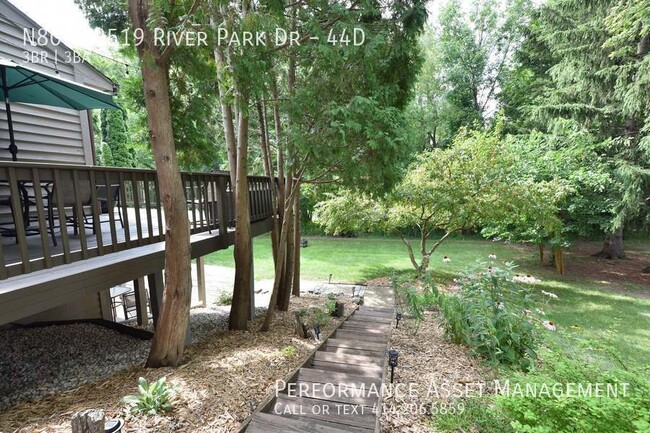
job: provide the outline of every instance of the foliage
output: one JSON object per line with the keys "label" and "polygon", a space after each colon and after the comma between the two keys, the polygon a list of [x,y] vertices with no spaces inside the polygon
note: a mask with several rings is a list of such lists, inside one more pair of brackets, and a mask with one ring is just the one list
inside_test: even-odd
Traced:
{"label": "foliage", "polygon": [[291,358],[295,356],[297,353],[295,346],[291,345],[290,345],[283,347],[281,350],[282,355],[287,358]]}
{"label": "foliage", "polygon": [[308,322],[313,326],[317,325],[324,326],[330,323],[331,313],[324,309],[315,307],[310,310]]}
{"label": "foliage", "polygon": [[[575,433],[588,431],[595,433],[624,433],[633,432],[640,433],[650,431],[650,385],[646,379],[647,372],[634,370],[626,371],[618,369],[603,371],[594,364],[583,361],[581,357],[576,358],[568,357],[561,350],[545,349],[539,352],[544,366],[525,375],[518,374],[508,380],[511,389],[517,386],[538,385],[546,384],[549,388],[558,383],[564,388],[568,384],[592,385],[594,395],[577,397],[557,398],[552,395],[522,396],[497,396],[495,402],[512,420],[511,424],[516,432],[527,433]],[[618,396],[597,397],[593,387],[597,384],[618,385]],[[624,395],[625,383],[629,384]]]}
{"label": "foliage", "polygon": [[540,340],[538,331],[540,320],[536,311],[541,305],[540,298],[533,290],[514,281],[512,273],[512,265],[506,263],[505,268],[493,266],[467,272],[463,277],[455,281],[454,292],[440,296],[439,305],[446,335],[452,342],[466,344],[476,354],[487,358],[491,363],[517,366],[524,370],[530,370],[537,358],[536,350]]}
{"label": "foliage", "polygon": [[[514,433],[514,430],[510,423],[510,419],[504,414],[502,409],[494,405],[490,398],[485,398],[471,397],[462,400],[463,410],[459,410],[455,413],[440,414],[432,420],[432,424],[436,431],[457,433],[455,432],[506,433]],[[456,402],[453,407],[460,407],[460,402]]]}
{"label": "foliage", "polygon": [[127,143],[127,134],[126,123],[127,113],[120,110],[102,110],[100,116],[101,122],[102,156],[100,165],[116,167],[123,167],[130,168],[135,166],[135,151],[130,148]]}
{"label": "foliage", "polygon": [[138,380],[138,395],[130,395],[123,398],[124,403],[130,406],[130,412],[136,414],[153,415],[165,412],[172,411],[172,404],[175,393],[174,389],[167,384],[165,376],[154,382],[148,383],[145,378],[141,377]]}
{"label": "foliage", "polygon": [[398,277],[393,275],[391,279],[391,284],[396,295],[398,305],[402,313],[406,313],[410,319],[414,319],[414,325],[408,322],[404,322],[409,332],[414,335],[418,332],[420,323],[425,319],[424,312],[438,305],[439,297],[439,293],[437,288],[431,281],[429,276],[425,274],[422,279],[423,283],[419,290],[413,283],[412,278],[406,276]]}
{"label": "foliage", "polygon": [[[423,274],[429,266],[430,256],[447,237],[458,231],[491,226],[491,236],[516,232],[518,240],[535,241],[541,238],[550,238],[560,231],[561,223],[556,214],[556,203],[564,193],[552,180],[538,180],[517,170],[516,158],[501,141],[498,128],[489,132],[461,131],[450,148],[422,152],[409,167],[402,180],[391,193],[380,200],[374,200],[366,195],[344,192],[316,205],[314,218],[327,232],[340,233],[346,230],[361,231],[377,228],[386,232],[396,232],[401,236],[407,248],[413,267]],[[422,257],[420,264],[416,260],[413,247],[404,235],[404,231],[416,227],[420,235],[419,251]],[[427,245],[428,238],[438,230],[444,234],[432,245]]]}
{"label": "foliage", "polygon": [[233,300],[232,293],[228,292],[220,292],[217,300],[217,304],[220,305],[231,305]]}
{"label": "foliage", "polygon": [[531,104],[530,113],[550,130],[558,119],[567,118],[576,120],[594,136],[596,142],[610,142],[603,152],[614,168],[612,179],[611,194],[605,197],[612,210],[606,231],[613,232],[627,224],[642,223],[647,217],[647,197],[650,190],[650,148],[648,136],[648,119],[650,115],[650,105],[646,96],[650,87],[650,38],[647,25],[648,1],[606,0],[594,2],[585,2],[574,0],[553,0],[541,7],[535,26],[531,28],[530,38],[540,43],[534,44],[540,53],[537,58],[552,59],[552,65],[537,82],[543,83]]}

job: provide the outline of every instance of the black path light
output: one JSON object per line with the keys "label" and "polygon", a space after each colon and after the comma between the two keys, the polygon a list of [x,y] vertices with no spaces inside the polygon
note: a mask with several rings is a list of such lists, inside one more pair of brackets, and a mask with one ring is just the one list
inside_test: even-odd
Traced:
{"label": "black path light", "polygon": [[396,314],[396,328],[400,327],[399,326],[399,323],[402,317],[402,312],[398,311]]}
{"label": "black path light", "polygon": [[393,383],[394,375],[394,370],[396,366],[397,368],[398,362],[399,352],[396,350],[392,348],[388,350],[388,364],[391,368],[391,383]]}

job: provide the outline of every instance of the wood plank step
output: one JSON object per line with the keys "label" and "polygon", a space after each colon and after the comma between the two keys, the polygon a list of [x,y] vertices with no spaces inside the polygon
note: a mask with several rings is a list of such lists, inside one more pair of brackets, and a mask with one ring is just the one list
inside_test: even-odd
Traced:
{"label": "wood plank step", "polygon": [[358,405],[368,407],[372,407],[377,405],[379,401],[379,394],[381,391],[381,387],[356,388],[356,389],[347,388],[344,386],[335,388],[334,390],[328,387],[323,387],[324,384],[318,383],[298,381],[296,384],[300,390],[298,396],[340,403]]}
{"label": "wood plank step", "polygon": [[396,308],[388,307],[372,307],[364,305],[363,307],[362,305],[362,309],[367,310],[382,312],[385,312],[394,313],[395,309]]}
{"label": "wood plank step", "polygon": [[321,351],[317,351],[314,356],[314,360],[338,363],[342,363],[347,365],[351,364],[359,366],[382,366],[385,360],[382,358],[369,357],[356,355],[345,355]]}
{"label": "wood plank step", "polygon": [[383,371],[383,366],[373,365],[374,366],[368,365],[361,366],[357,365],[353,365],[336,362],[313,360],[311,364],[311,368],[328,371],[345,373],[364,376],[381,378]]}
{"label": "wood plank step", "polygon": [[345,373],[335,372],[310,368],[301,368],[299,371],[298,379],[307,382],[311,382],[325,384],[329,383],[340,384],[344,384],[351,387],[362,384],[367,387],[372,385],[377,386],[381,386],[381,379],[374,377],[363,376]]}
{"label": "wood plank step", "polygon": [[253,417],[246,431],[248,433],[302,433],[306,432],[323,433],[344,433],[348,431],[334,427],[329,423],[323,423],[310,419],[299,420],[272,414],[262,413],[256,413]]}
{"label": "wood plank step", "polygon": [[385,356],[384,351],[373,351],[361,349],[346,348],[340,347],[330,346],[326,346],[324,349],[325,352],[336,353],[347,355],[355,355],[372,357],[379,358]]}
{"label": "wood plank step", "polygon": [[368,333],[357,332],[346,330],[336,330],[335,337],[338,338],[344,338],[353,339],[372,342],[379,343],[386,343],[389,339],[388,335],[379,335]]}
{"label": "wood plank step", "polygon": [[374,351],[385,351],[386,345],[382,343],[371,342],[353,339],[335,338],[329,338],[324,345],[327,347],[334,347],[353,348]]}
{"label": "wood plank step", "polygon": [[388,319],[392,320],[392,319],[394,315],[389,313],[380,313],[365,311],[357,310],[354,314],[355,317],[360,317],[367,318],[371,320],[375,318],[380,319]]}
{"label": "wood plank step", "polygon": [[392,318],[371,317],[369,316],[360,316],[362,315],[356,316],[354,313],[345,323],[351,322],[350,323],[356,322],[357,323],[373,323],[392,324]]}
{"label": "wood plank step", "polygon": [[304,397],[285,397],[281,395],[277,398],[275,403],[271,410],[272,414],[292,417],[297,416],[301,418],[307,418],[329,422],[336,425],[334,427],[343,429],[348,426],[365,429],[374,430],[375,425],[376,415],[374,408],[365,406],[345,404],[338,403]]}
{"label": "wood plank step", "polygon": [[342,324],[342,328],[368,329],[373,329],[380,330],[384,332],[390,331],[392,325],[387,323],[365,322],[349,322],[347,321]]}
{"label": "wood plank step", "polygon": [[378,329],[372,326],[358,327],[346,327],[345,324],[339,329],[342,330],[367,334],[385,336],[388,338],[388,330]]}

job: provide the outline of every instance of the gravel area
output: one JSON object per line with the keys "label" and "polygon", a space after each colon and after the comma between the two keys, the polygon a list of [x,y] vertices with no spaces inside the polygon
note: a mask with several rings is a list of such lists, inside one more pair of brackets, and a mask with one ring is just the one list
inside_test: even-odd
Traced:
{"label": "gravel area", "polygon": [[[117,372],[145,364],[152,341],[138,339],[101,326],[90,324],[70,324],[35,328],[19,328],[0,331],[0,410],[22,401],[33,401],[50,394],[73,389],[82,384],[97,382]],[[216,307],[210,308],[195,308],[191,310],[190,323],[192,343],[200,341],[215,331],[227,329],[229,307]],[[152,329],[152,324],[145,328]]]}

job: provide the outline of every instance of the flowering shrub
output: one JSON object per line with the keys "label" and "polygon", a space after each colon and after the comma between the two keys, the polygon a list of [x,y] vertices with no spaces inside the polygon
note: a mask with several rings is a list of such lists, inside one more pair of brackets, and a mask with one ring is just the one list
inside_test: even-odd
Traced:
{"label": "flowering shrub", "polygon": [[[456,292],[439,295],[438,301],[443,320],[443,324],[447,337],[457,344],[463,343],[470,347],[475,354],[485,357],[491,362],[518,366],[524,370],[528,370],[537,358],[538,335],[543,323],[539,316],[541,304],[551,296],[542,298],[531,289],[516,283],[512,273],[512,265],[506,264],[505,268],[481,265],[481,270],[467,273],[460,279],[455,280]],[[550,330],[556,327],[551,321],[543,325]]]}

